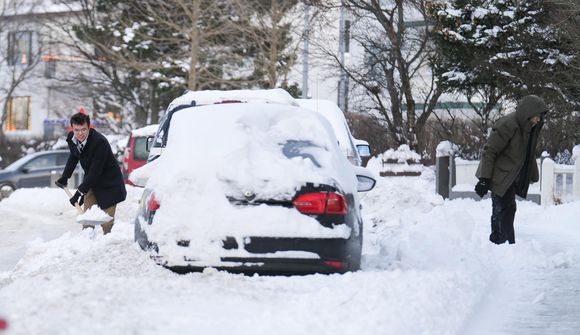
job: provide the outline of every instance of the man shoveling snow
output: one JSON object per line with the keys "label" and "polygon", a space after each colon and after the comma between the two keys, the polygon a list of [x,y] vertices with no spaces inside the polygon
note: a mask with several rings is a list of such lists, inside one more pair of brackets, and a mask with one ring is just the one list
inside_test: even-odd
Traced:
{"label": "man shoveling snow", "polygon": [[[88,115],[81,113],[76,113],[70,119],[72,130],[67,137],[70,154],[62,176],[54,183],[61,188],[66,188],[67,182],[72,175],[79,160],[85,173],[83,181],[70,199],[72,205],[84,205],[85,213],[95,204],[102,208],[111,219],[102,225],[104,234],[108,234],[112,229],[117,204],[125,200],[127,194],[124,183],[122,173],[106,138],[94,129],[90,129],[90,119]],[[94,228],[94,225],[83,224],[83,229]]]}

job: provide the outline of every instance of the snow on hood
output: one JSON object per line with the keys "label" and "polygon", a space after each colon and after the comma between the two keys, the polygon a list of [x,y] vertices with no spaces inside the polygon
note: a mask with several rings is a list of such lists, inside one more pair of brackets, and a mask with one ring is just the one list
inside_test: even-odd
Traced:
{"label": "snow on hood", "polygon": [[[350,229],[343,227],[332,229],[322,227],[315,219],[301,214],[293,208],[261,205],[242,208],[232,206],[225,196],[248,191],[255,193],[257,199],[280,199],[291,200],[296,191],[307,183],[335,185],[340,191],[356,194],[356,178],[351,165],[340,152],[335,138],[328,122],[322,116],[290,106],[246,103],[199,106],[190,111],[177,113],[173,116],[167,146],[158,160],[145,188],[154,190],[156,199],[162,204],[151,226],[145,225],[150,239],[159,243],[167,243],[167,252],[173,247],[182,254],[184,248],[176,245],[175,240],[191,240],[190,247],[196,257],[214,255],[219,251],[223,252],[220,241],[226,236],[234,236],[240,244],[245,236],[349,237]],[[297,155],[285,156],[283,149],[291,140],[309,144]]]}
{"label": "snow on hood", "polygon": [[170,110],[179,105],[191,105],[194,100],[197,105],[203,105],[219,103],[226,101],[257,102],[295,106],[299,106],[289,93],[282,89],[278,88],[277,89],[261,90],[239,90],[221,91],[217,90],[195,91],[189,91],[172,101],[167,109]]}

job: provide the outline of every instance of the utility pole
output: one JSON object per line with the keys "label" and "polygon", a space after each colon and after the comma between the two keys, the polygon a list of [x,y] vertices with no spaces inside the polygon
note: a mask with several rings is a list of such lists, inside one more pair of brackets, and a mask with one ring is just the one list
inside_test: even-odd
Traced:
{"label": "utility pole", "polygon": [[340,11],[339,26],[339,53],[340,71],[338,87],[338,95],[337,99],[339,108],[344,112],[346,112],[347,104],[347,82],[346,73],[344,69],[345,63],[344,65],[345,59],[344,55],[345,53],[345,11],[343,2],[341,1]]}
{"label": "utility pole", "polygon": [[304,31],[303,54],[303,69],[302,98],[307,100],[309,88],[308,84],[309,80],[309,46],[310,24],[310,5],[304,5]]}

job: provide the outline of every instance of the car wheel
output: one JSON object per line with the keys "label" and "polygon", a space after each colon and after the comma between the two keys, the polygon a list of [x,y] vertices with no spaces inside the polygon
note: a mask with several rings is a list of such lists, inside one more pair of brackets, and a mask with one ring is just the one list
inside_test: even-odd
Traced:
{"label": "car wheel", "polygon": [[0,184],[0,200],[7,198],[15,191],[15,187],[11,184],[10,184],[4,183],[6,184]]}

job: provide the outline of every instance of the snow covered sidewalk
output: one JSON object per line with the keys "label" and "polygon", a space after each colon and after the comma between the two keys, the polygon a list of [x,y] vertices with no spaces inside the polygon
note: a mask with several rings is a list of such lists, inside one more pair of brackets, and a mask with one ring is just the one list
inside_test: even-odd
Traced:
{"label": "snow covered sidewalk", "polygon": [[[132,242],[132,219],[137,207],[138,191],[131,190],[129,199],[118,212],[117,223],[112,234],[104,236],[86,231],[71,231],[55,239],[37,240],[29,245],[24,256],[11,271],[0,272],[0,311],[8,317],[12,326],[10,334],[56,333],[61,334],[176,334],[191,333],[214,334],[366,334],[517,334],[572,333],[577,330],[578,300],[578,279],[580,246],[580,202],[545,209],[529,202],[520,202],[516,220],[516,244],[496,246],[488,242],[490,202],[467,200],[444,201],[434,193],[432,175],[427,173],[422,177],[380,179],[377,188],[362,199],[366,221],[362,271],[340,275],[318,275],[286,277],[244,276],[208,270],[202,273],[178,275],[157,266]],[[64,206],[64,214],[55,208],[42,213],[45,220],[36,220],[38,212],[12,215],[33,190],[22,190],[15,193],[16,198],[0,203],[0,217],[11,218],[0,223],[0,235],[6,226],[17,227],[20,220],[41,225],[53,223],[61,215],[69,215],[74,222],[74,213]],[[36,190],[34,196],[40,201],[53,197],[52,190]],[[5,235],[14,246],[25,240],[22,236],[13,241]]]}

